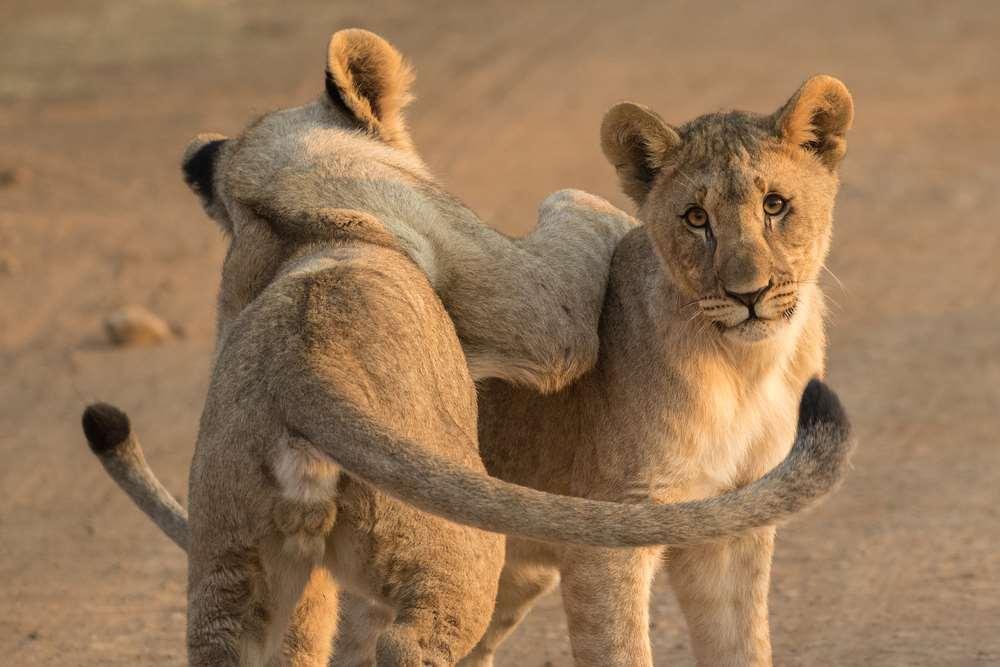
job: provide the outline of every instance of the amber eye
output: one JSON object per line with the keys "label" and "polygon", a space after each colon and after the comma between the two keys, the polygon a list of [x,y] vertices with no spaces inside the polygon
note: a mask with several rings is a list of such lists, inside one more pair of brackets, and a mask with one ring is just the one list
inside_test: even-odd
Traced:
{"label": "amber eye", "polygon": [[766,195],[763,201],[763,209],[766,214],[770,216],[777,216],[783,213],[787,207],[787,200],[779,194],[771,193]]}
{"label": "amber eye", "polygon": [[707,212],[702,208],[697,206],[693,206],[686,211],[683,216],[682,216],[686,223],[695,228],[701,228],[706,226],[709,220]]}

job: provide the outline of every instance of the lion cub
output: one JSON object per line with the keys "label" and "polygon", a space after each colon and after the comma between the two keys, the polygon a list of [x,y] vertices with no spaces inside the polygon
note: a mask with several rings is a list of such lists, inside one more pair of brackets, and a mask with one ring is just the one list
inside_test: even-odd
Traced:
{"label": "lion cub", "polygon": [[[830,77],[818,76],[807,81],[776,113],[764,116],[736,111],[702,116],[676,129],[643,107],[625,102],[609,110],[602,127],[602,146],[645,225],[625,236],[614,256],[601,324],[599,361],[591,374],[551,397],[493,380],[480,390],[480,449],[491,475],[555,493],[628,503],[673,503],[710,497],[752,483],[786,455],[795,429],[798,398],[809,379],[825,370],[824,302],[817,280],[829,248],[838,167],[846,151],[845,135],[853,119],[852,98],[843,83]],[[538,596],[560,580],[575,659],[578,665],[650,665],[648,606],[652,575],[664,560],[687,621],[699,665],[770,665],[767,596],[775,528],[765,528],[709,543],[681,547],[614,550],[554,545],[510,537],[492,624],[467,664],[489,664],[499,643],[523,617]]]}

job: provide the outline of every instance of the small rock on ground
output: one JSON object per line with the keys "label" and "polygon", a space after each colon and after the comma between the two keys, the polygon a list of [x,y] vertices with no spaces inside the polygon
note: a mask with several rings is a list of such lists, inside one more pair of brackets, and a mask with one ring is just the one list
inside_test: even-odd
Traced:
{"label": "small rock on ground", "polygon": [[171,327],[167,322],[144,307],[136,305],[128,305],[110,314],[105,320],[104,324],[106,333],[111,343],[120,346],[147,345],[155,345],[163,342],[171,337]]}
{"label": "small rock on ground", "polygon": [[0,167],[0,188],[11,187],[25,183],[29,179],[30,175],[29,171],[22,167]]}

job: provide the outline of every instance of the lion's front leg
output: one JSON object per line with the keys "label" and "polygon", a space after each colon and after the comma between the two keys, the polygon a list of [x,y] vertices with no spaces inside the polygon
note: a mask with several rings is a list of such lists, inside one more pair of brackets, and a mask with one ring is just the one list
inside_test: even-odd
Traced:
{"label": "lion's front leg", "polygon": [[652,667],[652,656],[649,638],[649,604],[651,583],[659,560],[660,548],[616,549],[570,548],[565,553],[561,569],[562,579],[562,594],[575,664],[579,667]]}
{"label": "lion's front leg", "polygon": [[487,229],[465,248],[466,255],[451,257],[450,272],[454,277],[441,287],[440,295],[454,322],[474,379],[498,378],[547,393],[558,391],[589,371],[597,361],[599,343],[598,328],[613,254],[620,239],[636,225],[632,218],[600,198],[580,191],[562,190],[550,196],[541,204],[537,229],[524,238],[511,240]]}
{"label": "lion's front leg", "polygon": [[671,583],[687,620],[695,656],[699,665],[724,667],[771,666],[771,652],[768,619],[768,591],[775,530],[770,527],[714,543],[670,550],[668,567]]}

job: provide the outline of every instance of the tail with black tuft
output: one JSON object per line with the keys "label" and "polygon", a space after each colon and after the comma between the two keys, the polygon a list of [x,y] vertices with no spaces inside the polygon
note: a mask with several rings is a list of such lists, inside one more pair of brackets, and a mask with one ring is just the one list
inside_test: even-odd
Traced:
{"label": "tail with black tuft", "polygon": [[813,378],[808,384],[803,393],[800,403],[798,426],[801,431],[810,431],[821,426],[837,433],[836,439],[845,440],[849,437],[851,426],[845,410],[842,405],[836,393],[818,378]]}
{"label": "tail with black tuft", "polygon": [[91,450],[98,458],[109,475],[130,497],[178,546],[187,551],[189,538],[186,511],[160,482],[148,465],[138,441],[132,433],[129,417],[117,407],[104,403],[96,403],[87,407],[82,416],[82,427]]}
{"label": "tail with black tuft", "polygon": [[116,407],[106,403],[95,403],[86,408],[82,417],[82,426],[86,437],[93,453],[100,457],[106,456],[129,438],[131,431],[131,426],[127,415]]}

